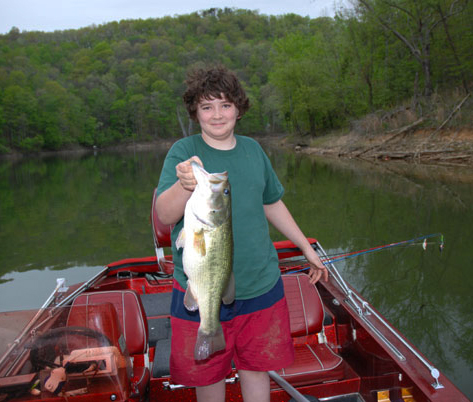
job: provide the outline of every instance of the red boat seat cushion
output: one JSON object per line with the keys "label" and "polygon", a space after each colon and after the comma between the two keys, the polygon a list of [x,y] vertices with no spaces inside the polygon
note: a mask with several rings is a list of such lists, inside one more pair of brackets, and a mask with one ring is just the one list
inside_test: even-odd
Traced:
{"label": "red boat seat cushion", "polygon": [[[343,379],[345,374],[343,359],[337,354],[325,343],[317,343],[315,335],[323,329],[324,312],[322,301],[316,287],[309,282],[309,277],[305,274],[283,275],[284,288],[290,315],[291,332],[295,345],[295,361],[291,366],[283,369],[278,372],[281,376],[293,385],[301,385],[313,383],[319,383]],[[303,338],[305,342],[297,342],[297,338]]]}
{"label": "red boat seat cushion", "polygon": [[156,189],[154,189],[152,203],[150,216],[154,235],[155,246],[159,248],[162,247],[171,247],[171,232],[174,226],[175,225],[166,225],[162,223],[159,219],[157,215],[155,206],[156,200]]}
{"label": "red boat seat cushion", "polygon": [[295,346],[295,361],[291,366],[283,369],[278,372],[280,376],[293,385],[296,386],[340,380],[344,378],[345,371],[342,358],[334,352],[325,344],[299,344]]}
{"label": "red boat seat cushion", "polygon": [[127,347],[131,356],[138,354],[143,354],[148,352],[148,329],[146,315],[140,298],[136,292],[132,290],[119,290],[115,291],[111,291],[107,291],[84,293],[78,296],[74,301],[73,305],[87,305],[105,303],[112,303],[116,310],[120,323],[122,327]]}
{"label": "red boat seat cushion", "polygon": [[319,333],[323,328],[324,313],[322,301],[316,287],[309,282],[309,277],[305,274],[290,274],[282,277],[290,315],[291,336],[296,337]]}

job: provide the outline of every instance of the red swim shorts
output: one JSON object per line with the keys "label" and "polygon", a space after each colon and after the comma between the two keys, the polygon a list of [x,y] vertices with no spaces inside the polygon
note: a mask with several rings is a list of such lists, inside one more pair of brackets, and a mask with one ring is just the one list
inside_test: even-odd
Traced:
{"label": "red swim shorts", "polygon": [[226,343],[226,349],[213,355],[208,359],[201,361],[194,360],[194,350],[199,322],[198,312],[188,312],[183,305],[184,289],[174,280],[173,298],[171,308],[171,321],[172,333],[170,367],[171,377],[174,383],[190,386],[204,386],[213,384],[223,379],[231,373],[233,362],[236,369],[259,371],[279,370],[292,364],[294,360],[294,350],[290,330],[289,315],[281,278],[278,282],[267,294],[248,300],[238,300],[227,306],[222,304],[220,318]]}

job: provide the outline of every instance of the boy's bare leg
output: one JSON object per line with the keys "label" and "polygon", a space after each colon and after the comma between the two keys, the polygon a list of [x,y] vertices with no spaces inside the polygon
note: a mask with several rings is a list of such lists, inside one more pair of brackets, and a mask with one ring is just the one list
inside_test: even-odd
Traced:
{"label": "boy's bare leg", "polygon": [[196,394],[198,402],[225,402],[225,378],[221,381],[208,386],[196,387]]}
{"label": "boy's bare leg", "polygon": [[242,394],[244,402],[270,402],[270,383],[269,376],[267,372],[263,372],[243,370],[239,370],[238,372],[241,382],[241,386]]}

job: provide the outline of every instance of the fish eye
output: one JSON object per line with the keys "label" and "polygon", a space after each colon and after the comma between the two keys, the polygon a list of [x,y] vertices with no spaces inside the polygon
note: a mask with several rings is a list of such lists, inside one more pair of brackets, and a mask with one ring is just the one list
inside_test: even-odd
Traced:
{"label": "fish eye", "polygon": [[229,195],[230,194],[230,190],[227,188],[225,188],[223,192],[225,196],[226,195]]}

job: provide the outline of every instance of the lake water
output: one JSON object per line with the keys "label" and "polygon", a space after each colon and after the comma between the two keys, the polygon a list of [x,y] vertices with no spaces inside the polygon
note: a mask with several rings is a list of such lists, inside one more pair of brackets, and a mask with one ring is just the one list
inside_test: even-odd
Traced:
{"label": "lake water", "polygon": [[[362,255],[336,264],[344,277],[413,342],[441,372],[447,375],[469,398],[473,400],[473,229],[473,189],[472,172],[392,163],[378,166],[366,163],[311,158],[274,148],[266,149],[286,190],[284,200],[307,236],[318,238],[328,254],[361,250],[441,232],[445,241],[443,253],[438,248],[440,237],[431,237],[425,251],[419,242]],[[50,294],[58,277],[65,277],[69,283],[86,280],[108,263],[123,258],[153,255],[154,251],[149,216],[152,192],[157,184],[165,150],[105,153],[25,159],[19,161],[0,161],[0,311],[39,307]],[[273,240],[281,240],[277,232],[272,231]]]}

